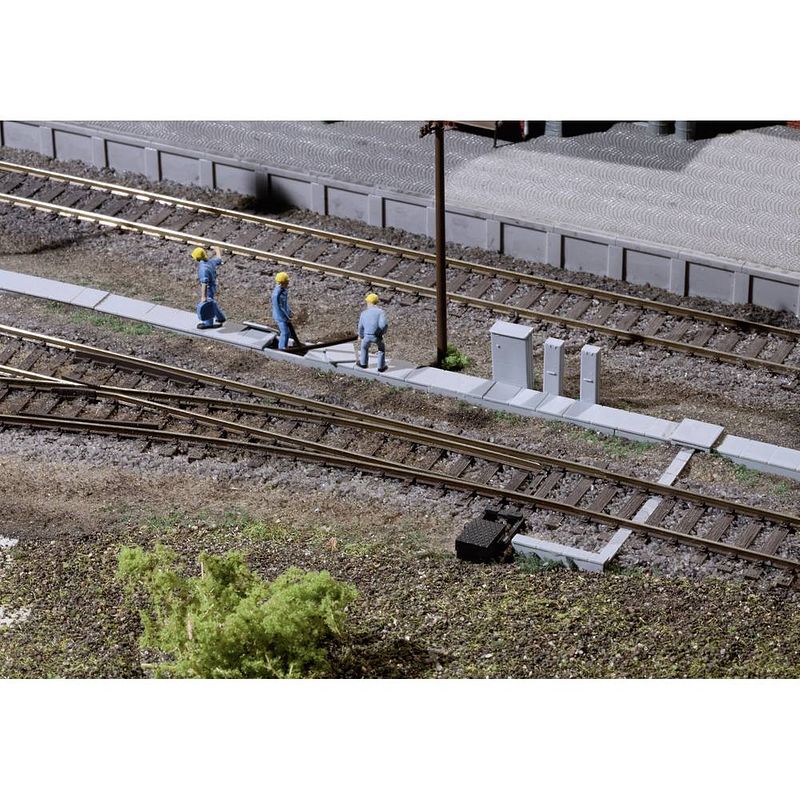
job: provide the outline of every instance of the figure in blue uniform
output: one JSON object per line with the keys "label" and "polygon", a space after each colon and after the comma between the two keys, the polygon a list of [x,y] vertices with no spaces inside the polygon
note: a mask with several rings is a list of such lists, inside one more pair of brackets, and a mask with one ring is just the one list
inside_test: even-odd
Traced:
{"label": "figure in blue uniform", "polygon": [[201,289],[201,296],[197,308],[197,313],[199,321],[197,328],[202,329],[221,325],[226,321],[226,317],[216,302],[217,280],[217,269],[222,263],[220,247],[213,247],[215,258],[208,259],[204,248],[198,247],[192,252],[191,256],[198,264],[198,279]]}
{"label": "figure in blue uniform", "polygon": [[388,328],[388,324],[384,312],[376,306],[380,300],[376,294],[370,293],[365,298],[368,307],[359,315],[358,334],[361,339],[358,367],[368,368],[369,351],[371,343],[377,344],[377,367],[379,372],[386,371],[385,347],[383,338]]}
{"label": "figure in blue uniform", "polygon": [[280,272],[275,276],[276,285],[272,294],[272,313],[273,319],[278,326],[280,332],[278,346],[278,350],[286,350],[288,345],[289,338],[292,333],[292,327],[291,323],[292,313],[288,303],[288,293],[289,275],[285,272]]}

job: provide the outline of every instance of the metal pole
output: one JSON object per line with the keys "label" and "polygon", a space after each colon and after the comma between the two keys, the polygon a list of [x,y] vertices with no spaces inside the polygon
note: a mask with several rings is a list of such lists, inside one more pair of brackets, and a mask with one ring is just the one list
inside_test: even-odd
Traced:
{"label": "metal pole", "polygon": [[441,121],[435,124],[435,199],[436,233],[435,251],[436,257],[436,311],[437,333],[437,366],[441,367],[447,353],[447,303],[446,280],[445,243],[445,193],[444,170],[444,126]]}

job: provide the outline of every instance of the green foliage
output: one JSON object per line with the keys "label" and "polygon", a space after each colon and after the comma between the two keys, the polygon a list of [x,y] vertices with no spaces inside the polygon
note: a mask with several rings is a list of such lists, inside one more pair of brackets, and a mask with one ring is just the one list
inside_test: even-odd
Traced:
{"label": "green foliage", "polygon": [[448,345],[446,355],[442,362],[441,368],[445,370],[454,371],[461,371],[467,368],[472,364],[472,360],[468,357],[460,352],[454,345]]}
{"label": "green foliage", "polygon": [[515,562],[523,573],[530,574],[565,569],[564,564],[558,561],[541,559],[536,555],[525,556],[520,554],[515,554]]}
{"label": "green foliage", "polygon": [[609,455],[621,458],[627,458],[643,454],[653,447],[656,443],[634,441],[612,436],[600,434],[588,429],[579,428],[569,430],[569,435],[599,446]]}
{"label": "green foliage", "polygon": [[87,322],[96,327],[105,328],[115,332],[127,335],[148,335],[153,332],[153,328],[148,324],[128,321],[112,316],[102,315],[86,311],[75,311],[70,315],[72,320],[79,323]]}
{"label": "green foliage", "polygon": [[188,578],[176,569],[177,554],[158,543],[153,551],[123,547],[118,556],[118,573],[130,602],[144,595],[146,609],[139,609],[144,631],[140,641],[141,647],[166,654],[171,659],[154,665],[156,677],[240,678],[312,676],[325,673],[327,643],[340,634],[348,606],[357,596],[354,586],[334,580],[327,572],[305,572],[292,567],[272,582],[264,582],[249,570],[241,553],[233,551],[219,557],[203,553],[199,556],[201,576]]}
{"label": "green foliage", "polygon": [[756,470],[746,467],[740,464],[734,464],[734,473],[736,480],[740,482],[747,487],[751,487],[755,486],[762,474]]}

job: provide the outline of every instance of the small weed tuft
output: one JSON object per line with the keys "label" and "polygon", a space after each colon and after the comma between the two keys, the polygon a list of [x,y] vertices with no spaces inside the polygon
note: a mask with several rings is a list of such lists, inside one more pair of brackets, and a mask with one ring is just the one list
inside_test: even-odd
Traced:
{"label": "small weed tuft", "polygon": [[138,336],[151,334],[154,330],[149,324],[129,321],[112,316],[102,315],[87,311],[73,311],[70,315],[72,321],[80,324],[87,323],[99,328],[105,328],[114,332],[126,335],[131,335]]}
{"label": "small weed tuft", "polygon": [[748,487],[754,486],[762,475],[758,471],[744,466],[745,465],[737,464],[734,467],[734,475],[737,481]]}
{"label": "small weed tuft", "polygon": [[448,345],[446,355],[442,362],[442,369],[452,371],[459,372],[472,366],[472,359],[462,353],[454,345]]}
{"label": "small weed tuft", "polygon": [[544,560],[535,555],[525,556],[518,554],[515,557],[515,562],[523,573],[528,574],[532,574],[565,569],[565,567],[561,562],[557,561]]}

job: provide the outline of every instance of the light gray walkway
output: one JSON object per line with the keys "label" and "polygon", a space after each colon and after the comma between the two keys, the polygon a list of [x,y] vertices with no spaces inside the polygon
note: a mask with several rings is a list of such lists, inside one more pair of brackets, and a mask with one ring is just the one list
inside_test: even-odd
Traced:
{"label": "light gray walkway", "polygon": [[[620,122],[609,131],[561,139],[543,137],[492,149],[491,139],[453,130],[446,133],[447,204],[536,223],[581,229],[799,272],[800,268],[800,132],[781,126],[749,130],[696,142],[681,142],[670,136],[655,137],[638,125]],[[297,169],[345,181],[425,196],[432,195],[433,140],[418,138],[419,122],[120,122],[96,121],[76,123],[154,141],[288,169]]]}

